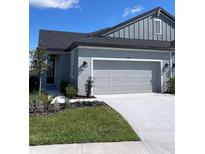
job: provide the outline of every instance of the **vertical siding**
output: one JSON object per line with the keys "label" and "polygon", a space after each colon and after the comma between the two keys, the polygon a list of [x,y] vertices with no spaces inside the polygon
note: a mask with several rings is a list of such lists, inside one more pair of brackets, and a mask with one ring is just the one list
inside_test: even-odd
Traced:
{"label": "vertical siding", "polygon": [[120,38],[124,38],[124,29],[120,29]]}
{"label": "vertical siding", "polygon": [[167,32],[167,41],[170,41],[171,36],[170,33],[170,27],[167,23],[167,30],[166,28]]}
{"label": "vertical siding", "polygon": [[130,31],[130,38],[133,39],[134,37],[134,32],[135,34],[134,29],[134,24],[133,24],[129,26],[130,30],[129,33]]}
{"label": "vertical siding", "polygon": [[171,40],[174,40],[175,36],[175,33],[173,28],[171,26]]}
{"label": "vertical siding", "polygon": [[163,41],[164,41],[168,40],[165,38],[167,38],[166,34],[167,36],[166,31],[166,23],[164,22],[162,22],[162,31]]}
{"label": "vertical siding", "polygon": [[147,41],[148,37],[148,19],[146,17],[143,21],[145,22],[143,22],[144,26],[143,24],[144,35],[144,39],[146,39]]}
{"label": "vertical siding", "polygon": [[143,39],[144,35],[143,26],[143,20],[140,20],[139,23],[139,31],[140,39]]}
{"label": "vertical siding", "polygon": [[155,33],[154,26],[155,28],[154,22],[154,18],[152,18],[152,23],[153,35],[153,40],[158,40],[158,37]]}
{"label": "vertical siding", "polygon": [[109,34],[109,37],[114,37],[114,33],[110,33],[112,34]]}
{"label": "vertical siding", "polygon": [[125,38],[129,38],[129,27],[127,27],[129,26],[125,27]]}
{"label": "vertical siding", "polygon": [[142,19],[137,21],[129,25],[129,24],[125,27],[122,28],[107,35],[107,37],[125,38],[136,39],[154,40],[165,41],[171,41],[175,39],[175,30],[174,23],[172,22],[164,16],[162,14],[160,17],[161,21],[162,34],[155,34],[154,29],[154,18],[156,18],[156,14],[154,14]]}
{"label": "vertical siding", "polygon": [[149,24],[149,40],[153,40],[153,32],[152,29],[153,31],[153,27],[152,18],[151,17],[148,18]]}
{"label": "vertical siding", "polygon": [[138,22],[134,24],[135,26],[135,39],[139,39],[139,26],[138,25],[139,23]]}
{"label": "vertical siding", "polygon": [[119,36],[119,31],[118,31],[114,33],[114,37],[118,38]]}

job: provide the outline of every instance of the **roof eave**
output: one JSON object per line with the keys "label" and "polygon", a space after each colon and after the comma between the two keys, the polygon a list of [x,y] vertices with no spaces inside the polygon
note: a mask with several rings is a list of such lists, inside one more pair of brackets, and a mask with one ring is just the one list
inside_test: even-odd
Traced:
{"label": "roof eave", "polygon": [[79,42],[74,42],[71,46],[66,49],[69,51],[70,51],[76,47],[79,46],[87,46],[102,47],[109,47],[120,48],[135,49],[143,49],[154,50],[158,50],[171,51],[175,51],[175,48],[168,48],[152,47],[138,46],[128,45],[112,44],[107,44],[95,43]]}

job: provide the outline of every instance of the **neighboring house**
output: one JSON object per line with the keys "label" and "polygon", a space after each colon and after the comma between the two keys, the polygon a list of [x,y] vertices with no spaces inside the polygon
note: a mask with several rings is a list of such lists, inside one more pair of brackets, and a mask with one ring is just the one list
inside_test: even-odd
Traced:
{"label": "neighboring house", "polygon": [[50,85],[54,85],[59,88],[60,81],[64,80],[72,84],[77,88],[80,95],[85,95],[85,83],[89,76],[94,77],[94,86],[92,90],[92,94],[130,93],[139,92],[164,92],[168,78],[174,75],[175,63],[175,17],[170,14],[162,8],[158,7],[117,25],[113,27],[100,30],[95,32],[89,33],[64,32],[45,30],[40,30],[39,39],[39,44],[46,48],[47,52],[50,56],[50,60],[48,61],[50,68],[44,76],[43,85],[44,88],[48,88]]}

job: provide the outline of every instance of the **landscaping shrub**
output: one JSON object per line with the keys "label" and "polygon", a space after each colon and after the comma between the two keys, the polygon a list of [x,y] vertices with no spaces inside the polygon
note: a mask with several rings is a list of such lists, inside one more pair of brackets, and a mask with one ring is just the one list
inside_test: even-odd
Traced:
{"label": "landscaping shrub", "polygon": [[72,98],[76,96],[77,96],[77,91],[75,87],[71,85],[68,84],[65,88],[65,96],[71,99]]}
{"label": "landscaping shrub", "polygon": [[91,96],[91,90],[93,86],[94,81],[90,76],[86,82],[85,87],[86,96],[89,97]]}
{"label": "landscaping shrub", "polygon": [[65,81],[61,81],[60,85],[60,89],[63,94],[69,98],[73,98],[73,97],[77,96],[77,91],[75,87],[71,85],[67,82]]}
{"label": "landscaping shrub", "polygon": [[64,81],[61,81],[60,86],[60,90],[65,96],[65,89],[68,85],[68,82]]}
{"label": "landscaping shrub", "polygon": [[167,82],[167,91],[166,92],[168,93],[175,94],[175,77],[170,78]]}
{"label": "landscaping shrub", "polygon": [[95,103],[96,102],[88,101],[82,101],[81,104],[85,106],[93,106]]}
{"label": "landscaping shrub", "polygon": [[29,79],[29,92],[33,92],[38,90],[39,88],[39,78],[35,76],[30,76]]}
{"label": "landscaping shrub", "polygon": [[65,105],[65,108],[73,109],[77,108],[90,107],[104,106],[108,105],[106,104],[102,101],[79,101],[72,103],[71,104],[68,100]]}
{"label": "landscaping shrub", "polygon": [[32,113],[43,113],[45,108],[46,106],[47,108],[48,102],[48,96],[46,94],[42,93],[38,94],[39,93],[32,93],[34,94],[30,94],[29,99],[29,112]]}

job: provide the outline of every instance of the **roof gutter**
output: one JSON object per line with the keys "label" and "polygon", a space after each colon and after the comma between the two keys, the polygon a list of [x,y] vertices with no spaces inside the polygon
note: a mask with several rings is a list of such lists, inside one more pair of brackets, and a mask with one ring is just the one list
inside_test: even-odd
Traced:
{"label": "roof gutter", "polygon": [[100,47],[107,47],[116,48],[131,49],[141,49],[154,50],[169,51],[173,51],[174,53],[175,49],[176,48],[169,47],[171,48],[164,48],[152,47],[148,47],[138,46],[138,47],[130,45],[131,46],[127,45],[121,45],[115,44],[117,45],[103,44],[95,43],[79,42],[75,42],[67,49],[68,51],[73,49],[78,46],[85,46]]}

